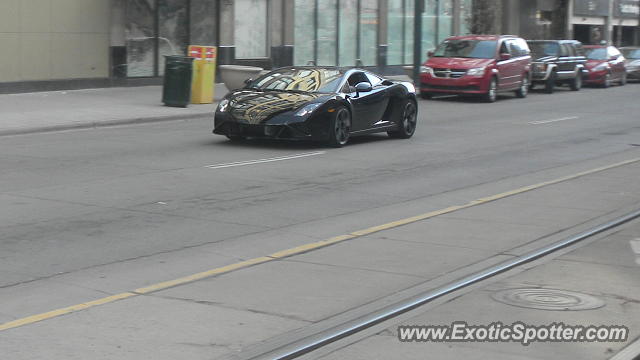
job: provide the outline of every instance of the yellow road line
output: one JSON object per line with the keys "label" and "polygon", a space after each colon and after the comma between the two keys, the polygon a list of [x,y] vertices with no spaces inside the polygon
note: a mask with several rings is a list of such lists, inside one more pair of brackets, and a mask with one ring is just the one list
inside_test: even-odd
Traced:
{"label": "yellow road line", "polygon": [[433,211],[356,231],[350,233],[276,252],[266,256],[255,258],[175,279],[143,287],[130,292],[126,292],[79,304],[31,316],[0,324],[0,331],[30,324],[113,302],[178,286],[259,264],[265,263],[315,250],[341,242],[409,224],[479,205],[484,204],[548,186],[633,163],[640,162],[640,158],[628,160],[551,180],[527,186],[471,201],[465,204],[452,206],[439,210]]}

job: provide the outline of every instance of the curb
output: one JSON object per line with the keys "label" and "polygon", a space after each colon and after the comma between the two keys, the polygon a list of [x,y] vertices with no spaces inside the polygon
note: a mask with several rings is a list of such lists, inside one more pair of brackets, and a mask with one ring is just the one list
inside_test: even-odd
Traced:
{"label": "curb", "polygon": [[185,120],[191,120],[209,118],[213,119],[213,112],[206,112],[208,113],[163,116],[148,117],[124,119],[101,121],[96,122],[80,123],[65,124],[46,126],[27,128],[4,130],[0,130],[0,136],[23,135],[71,130],[88,129],[106,127],[111,127],[123,125],[140,124],[162,122]]}

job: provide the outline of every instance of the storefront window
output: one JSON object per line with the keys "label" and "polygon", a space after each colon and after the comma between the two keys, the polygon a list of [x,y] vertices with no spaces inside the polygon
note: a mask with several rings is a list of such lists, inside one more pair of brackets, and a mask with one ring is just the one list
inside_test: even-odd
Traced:
{"label": "storefront window", "polygon": [[439,0],[439,8],[437,12],[439,14],[438,25],[439,23],[438,32],[438,37],[436,45],[448,37],[450,37],[452,32],[453,6],[452,0]]}
{"label": "storefront window", "polygon": [[317,8],[318,14],[317,21],[318,27],[317,32],[318,36],[317,41],[317,45],[318,49],[317,54],[317,65],[336,65],[336,44],[337,32],[336,28],[337,20],[337,7],[336,0],[321,0],[317,2]]}
{"label": "storefront window", "polygon": [[387,51],[387,65],[399,65],[404,64],[404,37],[403,39],[404,31],[404,19],[405,15],[404,10],[404,4],[405,0],[389,0],[388,5],[388,25],[387,42],[388,46]]}
{"label": "storefront window", "polygon": [[405,0],[405,30],[404,39],[405,49],[404,64],[413,64],[414,31],[415,3],[415,2],[411,0]]}
{"label": "storefront window", "polygon": [[155,0],[130,0],[126,2],[126,44],[127,66],[126,72],[128,77],[135,77],[154,76],[156,39],[155,28]]}
{"label": "storefront window", "polygon": [[360,27],[360,52],[359,56],[362,62],[366,66],[373,66],[377,64],[377,41],[378,19],[378,0],[361,0]]}
{"label": "storefront window", "polygon": [[340,0],[340,19],[339,50],[339,66],[353,66],[356,64],[357,54],[357,38],[358,22],[358,0]]}
{"label": "storefront window", "polygon": [[159,76],[164,74],[165,55],[185,55],[188,44],[188,23],[187,14],[188,0],[159,0],[158,5],[159,24],[158,47]]}
{"label": "storefront window", "polygon": [[461,34],[471,34],[471,27],[472,5],[472,0],[461,0]]}
{"label": "storefront window", "polygon": [[267,47],[267,37],[268,33],[267,22],[267,0],[234,0],[235,24],[235,32],[236,58],[244,59],[253,58],[262,58],[268,56]]}
{"label": "storefront window", "polygon": [[314,17],[315,11],[314,7],[309,4],[310,0],[296,0],[294,4],[295,19],[294,30],[294,65],[307,65],[308,61],[315,61],[314,48],[314,44],[315,40],[314,36]]}

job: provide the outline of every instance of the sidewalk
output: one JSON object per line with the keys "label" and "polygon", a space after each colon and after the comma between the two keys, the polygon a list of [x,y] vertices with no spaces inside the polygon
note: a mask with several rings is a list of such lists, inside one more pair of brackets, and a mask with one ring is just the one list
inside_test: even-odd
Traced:
{"label": "sidewalk", "polygon": [[[162,86],[107,88],[0,95],[0,135],[20,134],[36,132],[136,123],[210,117],[215,108],[215,104],[191,105],[187,108],[166,107],[161,102]],[[227,91],[223,84],[216,84],[215,100],[221,99]]]}

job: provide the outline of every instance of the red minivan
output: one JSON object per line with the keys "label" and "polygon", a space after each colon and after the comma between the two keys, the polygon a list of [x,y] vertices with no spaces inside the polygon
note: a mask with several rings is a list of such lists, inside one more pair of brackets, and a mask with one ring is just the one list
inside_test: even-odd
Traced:
{"label": "red minivan", "polygon": [[422,98],[430,98],[434,94],[470,94],[482,96],[486,102],[494,102],[500,92],[514,91],[518,97],[523,98],[527,95],[530,83],[530,77],[531,59],[529,47],[524,39],[515,36],[501,35],[470,35],[464,36],[450,37],[442,42],[433,53],[429,53],[430,58],[422,65],[420,77],[421,81],[420,90]]}

